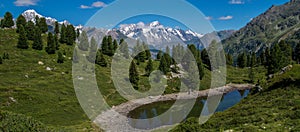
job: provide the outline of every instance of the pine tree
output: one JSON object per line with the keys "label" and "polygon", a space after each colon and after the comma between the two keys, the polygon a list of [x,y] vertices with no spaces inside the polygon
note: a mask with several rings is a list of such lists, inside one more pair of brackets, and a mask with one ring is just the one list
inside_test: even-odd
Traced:
{"label": "pine tree", "polygon": [[246,58],[247,64],[246,65],[247,67],[251,67],[251,58],[250,54],[245,55],[247,56],[247,60]]}
{"label": "pine tree", "polygon": [[60,32],[59,28],[59,24],[56,20],[55,25],[55,29],[54,30],[55,34],[59,34]]}
{"label": "pine tree", "polygon": [[271,55],[269,59],[270,59],[270,63],[269,63],[267,68],[268,70],[268,74],[272,74],[278,71],[279,71],[280,68],[282,68],[280,62],[281,64],[282,55],[283,55],[281,50],[279,46],[279,44],[275,44],[273,48],[271,50],[270,55]]}
{"label": "pine tree", "polygon": [[60,34],[60,41],[59,39],[60,43],[66,43],[66,26],[63,24],[62,23]]}
{"label": "pine tree", "polygon": [[52,33],[48,33],[47,42],[47,47],[45,49],[48,54],[55,54],[56,48],[56,47],[53,35]]}
{"label": "pine tree", "polygon": [[79,38],[80,34],[80,29],[77,29],[76,34],[76,38]]}
{"label": "pine tree", "polygon": [[19,33],[19,29],[21,25],[24,27],[25,27],[27,22],[26,21],[25,17],[23,15],[19,15],[19,17],[17,19],[16,24],[17,28],[16,32]]}
{"label": "pine tree", "polygon": [[281,67],[282,67],[286,66],[290,64],[292,60],[292,47],[283,40],[282,40],[279,42],[279,46],[282,52],[282,56],[283,54],[281,61]]}
{"label": "pine tree", "polygon": [[159,51],[156,58],[158,59],[156,60],[161,60],[161,59],[163,55],[163,53],[160,49]]}
{"label": "pine tree", "polygon": [[149,76],[153,70],[153,66],[152,59],[149,59],[147,65],[145,69],[147,77],[148,76]]}
{"label": "pine tree", "polygon": [[299,65],[300,63],[300,44],[299,42],[296,46],[295,50],[294,51],[294,56],[295,60]]}
{"label": "pine tree", "polygon": [[256,54],[253,52],[251,55],[250,67],[255,67],[256,63]]}
{"label": "pine tree", "polygon": [[233,64],[233,58],[230,54],[226,54],[226,61],[227,65],[228,65],[232,66]]}
{"label": "pine tree", "polygon": [[107,54],[109,56],[113,56],[114,54],[114,48],[113,43],[113,39],[111,35],[110,34],[107,38],[108,45],[108,49]]}
{"label": "pine tree", "polygon": [[129,53],[128,44],[123,40],[125,39],[121,39],[120,42],[120,51],[123,55],[123,57],[126,57],[124,58],[129,59],[130,55],[129,57]]}
{"label": "pine tree", "polygon": [[102,40],[102,42],[101,49],[102,53],[107,55],[108,53],[109,46],[108,43],[107,36],[104,36]]}
{"label": "pine tree", "polygon": [[32,21],[29,21],[27,22],[25,27],[28,40],[32,40],[33,41],[35,36],[34,32],[35,34],[35,27],[36,27]]}
{"label": "pine tree", "polygon": [[205,64],[210,68],[211,68],[210,59],[208,53],[206,49],[203,49],[201,53],[201,57],[203,64]]}
{"label": "pine tree", "polygon": [[68,45],[73,45],[75,42],[76,38],[76,34],[75,29],[73,25],[67,25],[65,37],[67,38],[65,38],[67,46]]}
{"label": "pine tree", "polygon": [[253,68],[252,66],[249,70],[249,75],[250,83],[254,83],[254,79],[255,77],[253,69]]}
{"label": "pine tree", "polygon": [[57,64],[58,63],[64,63],[64,58],[61,52],[58,52]]}
{"label": "pine tree", "polygon": [[40,29],[37,27],[36,26],[34,34],[34,38],[32,46],[33,49],[38,50],[42,50],[43,49],[43,45],[41,33]]}
{"label": "pine tree", "polygon": [[58,50],[59,50],[60,45],[58,39],[58,35],[56,34],[54,34],[54,41],[55,49]]}
{"label": "pine tree", "polygon": [[42,18],[40,18],[37,24],[40,29],[42,33],[44,33],[48,32],[48,26],[46,22],[46,20],[43,16]]}
{"label": "pine tree", "polygon": [[14,23],[12,14],[10,12],[6,12],[4,16],[3,20],[1,24],[2,26],[2,28],[10,28],[15,25],[14,24]]}
{"label": "pine tree", "polygon": [[116,39],[114,39],[113,44],[113,52],[115,52],[116,51],[118,47],[118,43]]}
{"label": "pine tree", "polygon": [[89,46],[89,42],[87,34],[85,31],[83,31],[79,38],[79,41],[78,48],[83,51],[88,51]]}
{"label": "pine tree", "polygon": [[105,60],[104,56],[100,51],[99,49],[96,56],[96,61],[94,62],[102,67],[107,67],[108,64],[107,63],[106,58]]}
{"label": "pine tree", "polygon": [[95,37],[92,37],[90,43],[89,53],[88,60],[92,63],[96,62],[95,61],[97,52],[96,53],[97,49],[97,44],[95,43],[97,43],[95,39],[93,38]]}
{"label": "pine tree", "polygon": [[138,89],[139,75],[136,64],[135,65],[134,61],[132,61],[130,66],[129,75],[129,79],[135,89]]}
{"label": "pine tree", "polygon": [[3,64],[3,61],[1,55],[0,58],[0,64]]}
{"label": "pine tree", "polygon": [[247,58],[246,53],[241,53],[243,54],[238,55],[237,61],[237,65],[241,68],[245,68],[247,65]]}
{"label": "pine tree", "polygon": [[19,36],[18,40],[17,47],[21,49],[28,49],[29,48],[28,44],[25,30],[23,26],[21,24],[19,32]]}
{"label": "pine tree", "polygon": [[160,61],[159,70],[165,74],[166,74],[170,71],[165,57],[163,56]]}

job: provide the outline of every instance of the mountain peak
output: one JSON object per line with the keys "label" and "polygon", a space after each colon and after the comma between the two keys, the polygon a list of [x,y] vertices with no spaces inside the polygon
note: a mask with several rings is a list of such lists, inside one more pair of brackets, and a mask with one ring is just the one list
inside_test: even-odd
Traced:
{"label": "mountain peak", "polygon": [[150,23],[150,27],[156,27],[161,25],[159,21],[154,21]]}

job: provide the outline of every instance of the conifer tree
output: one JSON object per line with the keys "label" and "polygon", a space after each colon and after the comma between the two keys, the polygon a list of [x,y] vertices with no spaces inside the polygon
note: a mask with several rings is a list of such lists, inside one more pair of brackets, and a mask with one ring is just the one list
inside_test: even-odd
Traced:
{"label": "conifer tree", "polygon": [[170,70],[169,71],[170,66],[169,68],[165,57],[166,56],[163,56],[160,61],[159,70],[165,74],[167,74]]}
{"label": "conifer tree", "polygon": [[95,39],[93,38],[95,37],[92,37],[90,42],[89,53],[88,60],[92,63],[96,62],[95,61],[97,52],[96,53],[97,49],[97,43]]}
{"label": "conifer tree", "polygon": [[66,43],[66,26],[63,24],[62,23],[60,34],[60,41],[59,39],[60,43]]}
{"label": "conifer tree", "polygon": [[226,54],[226,61],[227,65],[231,65],[232,67],[233,63],[233,58],[230,54]]}
{"label": "conifer tree", "polygon": [[76,38],[76,34],[75,29],[73,25],[67,25],[65,37],[67,38],[65,38],[67,46],[68,45],[73,45],[75,42]]}
{"label": "conifer tree", "polygon": [[28,21],[26,24],[25,29],[26,29],[26,33],[28,40],[32,40],[33,41],[35,36],[34,32],[35,34],[35,27],[36,27],[32,21]]}
{"label": "conifer tree", "polygon": [[59,34],[60,32],[59,28],[59,24],[56,20],[55,25],[55,29],[54,30],[55,34]]}
{"label": "conifer tree", "polygon": [[270,56],[270,63],[269,63],[267,68],[268,70],[268,74],[272,74],[278,71],[283,67],[281,67],[281,63],[282,55],[283,55],[281,50],[279,46],[279,44],[275,44],[273,48],[271,49]]}
{"label": "conifer tree", "polygon": [[149,59],[147,65],[145,69],[147,77],[148,76],[149,76],[153,70],[153,64],[152,59]]}
{"label": "conifer tree", "polygon": [[6,12],[4,16],[2,23],[1,21],[2,28],[10,28],[15,25],[14,24],[14,23],[12,14],[10,12]]}
{"label": "conifer tree", "polygon": [[46,33],[48,30],[48,24],[47,26],[46,20],[43,16],[42,18],[40,18],[37,24],[38,24],[38,26],[40,29],[42,33]]}
{"label": "conifer tree", "polygon": [[294,56],[295,60],[299,65],[300,63],[300,44],[299,42],[296,46],[295,50],[294,51]]}
{"label": "conifer tree", "polygon": [[64,58],[61,52],[58,52],[57,64],[58,63],[64,63]]}
{"label": "conifer tree", "polygon": [[132,61],[130,66],[129,75],[129,79],[135,89],[138,89],[139,75],[136,64],[135,65],[134,61]]}
{"label": "conifer tree", "polygon": [[56,48],[56,47],[53,35],[52,33],[48,33],[47,42],[46,52],[49,54],[55,54]]}
{"label": "conifer tree", "polygon": [[60,44],[59,46],[58,35],[56,34],[54,34],[54,39],[55,49],[58,50],[59,50]]}
{"label": "conifer tree", "polygon": [[158,59],[156,60],[161,60],[161,59],[163,55],[163,53],[160,49],[159,51],[156,58]]}
{"label": "conifer tree", "polygon": [[202,80],[205,74],[204,71],[203,65],[201,60],[198,62],[197,63],[199,75],[199,79]]}
{"label": "conifer tree", "polygon": [[102,53],[107,55],[108,53],[109,46],[108,43],[107,36],[104,36],[102,40],[102,42],[101,49]]}
{"label": "conifer tree", "polygon": [[129,53],[128,44],[123,40],[125,39],[121,39],[120,42],[120,51],[123,55],[123,57],[126,57],[124,58],[129,59],[130,55],[129,57]]}
{"label": "conifer tree", "polygon": [[243,54],[238,55],[237,61],[237,65],[241,68],[245,68],[247,65],[247,58],[246,53],[241,53]]}
{"label": "conifer tree", "polygon": [[113,44],[113,51],[115,52],[116,51],[118,47],[118,43],[116,39],[114,39]]}
{"label": "conifer tree", "polygon": [[290,64],[292,60],[292,50],[291,46],[284,41],[285,40],[281,40],[279,43],[279,46],[282,52],[281,67],[282,67],[286,66]]}
{"label": "conifer tree", "polygon": [[3,64],[3,61],[1,55],[0,58],[0,64]]}
{"label": "conifer tree", "polygon": [[208,53],[206,49],[203,49],[201,53],[201,57],[203,64],[206,64],[209,68],[210,69],[211,68],[210,59]]}
{"label": "conifer tree", "polygon": [[19,32],[19,36],[18,40],[17,47],[21,49],[28,49],[29,48],[28,44],[25,30],[23,26],[21,24]]}
{"label": "conifer tree", "polygon": [[247,64],[246,65],[247,67],[251,67],[251,55],[249,54],[245,55],[247,56],[247,60],[246,58]]}
{"label": "conifer tree", "polygon": [[83,51],[88,51],[89,46],[89,42],[87,34],[85,31],[83,31],[80,36],[79,39],[79,41],[78,48]]}
{"label": "conifer tree", "polygon": [[111,35],[110,34],[107,38],[108,46],[108,50],[107,55],[109,56],[113,56],[114,54],[114,50],[113,39]]}
{"label": "conifer tree", "polygon": [[256,63],[256,54],[253,52],[251,55],[250,67],[255,67]]}
{"label": "conifer tree", "polygon": [[94,62],[102,67],[107,67],[108,64],[107,63],[106,59],[104,57],[103,53],[99,52],[101,51],[99,49],[96,56],[96,61]]}
{"label": "conifer tree", "polygon": [[80,29],[77,29],[76,34],[76,38],[79,38],[80,34]]}
{"label": "conifer tree", "polygon": [[25,17],[23,15],[19,15],[19,17],[17,19],[16,24],[17,28],[16,32],[19,33],[19,29],[21,25],[24,27],[25,27],[27,22],[26,21]]}
{"label": "conifer tree", "polygon": [[32,46],[33,49],[38,50],[42,50],[43,49],[43,45],[41,33],[40,29],[37,27],[36,26],[34,34],[34,38]]}

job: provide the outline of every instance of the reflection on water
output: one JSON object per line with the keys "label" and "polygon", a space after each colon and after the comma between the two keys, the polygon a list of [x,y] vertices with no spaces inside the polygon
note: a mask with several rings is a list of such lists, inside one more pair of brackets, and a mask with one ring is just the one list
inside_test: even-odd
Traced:
{"label": "reflection on water", "polygon": [[[192,102],[188,100],[182,100],[182,102],[178,105],[174,106],[174,101],[169,101],[157,102],[155,103],[142,106],[132,111],[128,114],[128,117],[133,118],[129,120],[129,121],[131,125],[132,126],[136,128],[143,129],[150,129],[160,127],[160,126],[171,125],[178,123],[180,123],[180,119],[184,118],[185,119],[189,117],[199,117],[201,113],[204,104],[206,100],[203,98],[198,98],[194,106],[190,112],[188,110],[188,102]],[[249,94],[249,90],[245,90],[241,91],[236,90],[236,91],[231,92],[224,95],[216,111],[218,112],[223,111],[233,106],[239,102]],[[165,112],[170,109],[173,105],[174,109],[169,114],[165,114]],[[146,120],[140,121],[136,121],[133,119],[148,119]],[[153,118],[160,115],[163,114],[163,117],[159,118]]]}

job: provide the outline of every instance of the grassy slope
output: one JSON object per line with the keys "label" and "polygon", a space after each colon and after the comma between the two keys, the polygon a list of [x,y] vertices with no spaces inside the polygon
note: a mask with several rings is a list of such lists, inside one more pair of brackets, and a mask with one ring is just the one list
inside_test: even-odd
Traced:
{"label": "grassy slope", "polygon": [[[91,129],[91,124],[81,108],[76,98],[72,84],[71,67],[71,61],[67,58],[71,56],[71,47],[65,45],[61,45],[61,51],[64,50],[68,53],[64,64],[57,64],[56,61],[57,55],[48,55],[44,50],[38,51],[31,49],[25,50],[17,49],[16,47],[18,35],[16,34],[14,30],[0,30],[0,52],[1,56],[5,52],[9,53],[10,59],[4,61],[4,64],[0,65],[0,109],[24,114],[27,116],[31,116],[47,125],[54,126],[64,126],[71,129],[75,129],[80,128],[80,130]],[[46,66],[55,69],[52,71],[46,71]],[[38,65],[38,61],[42,61],[45,65]],[[13,97],[17,102],[11,101],[10,97]],[[46,45],[45,35],[44,38],[44,45]],[[63,72],[67,73],[64,75],[61,73]],[[24,77],[28,75],[28,78]]]}
{"label": "grassy slope", "polygon": [[238,104],[232,108],[220,113],[216,113],[208,122],[200,126],[197,122],[198,119],[192,118],[187,121],[174,129],[173,131],[219,131],[229,130],[246,131],[300,131],[300,125],[299,127],[300,119],[300,65],[294,65],[294,68],[289,72],[274,78],[264,85],[265,88],[263,92],[249,96]]}
{"label": "grassy slope", "polygon": [[[57,64],[56,61],[57,55],[48,55],[44,50],[38,51],[32,49],[22,50],[16,48],[17,40],[18,36],[14,30],[6,30],[0,29],[0,56],[5,52],[9,53],[11,59],[7,60],[4,60],[4,64],[0,65],[0,109],[23,114],[30,116],[50,126],[59,127],[64,127],[77,130],[83,130],[92,129],[92,126],[89,120],[81,108],[78,102],[73,88],[71,71],[72,63],[68,58],[72,56],[73,47],[62,45],[60,50],[67,52],[65,63],[61,64]],[[107,101],[111,106],[120,104],[126,101],[117,92],[110,77],[110,68],[104,68],[96,65],[97,84],[102,86],[101,87],[100,91]],[[227,82],[238,83],[244,83],[248,81],[248,69],[243,69],[228,67],[227,72]],[[207,89],[210,85],[210,73],[206,68],[205,72],[205,76],[201,82],[201,89]],[[147,91],[150,87],[147,77],[141,75],[140,87],[141,85],[141,91]],[[169,81],[169,86],[166,91],[166,93],[178,92],[177,84],[172,81]],[[144,69],[147,63],[142,63],[139,67],[140,74],[144,74]],[[262,72],[258,72],[257,77],[261,76],[266,71],[262,68],[257,68]],[[154,61],[154,67],[158,67],[160,61]],[[54,68],[54,71],[47,71],[46,67]],[[13,102],[9,97],[13,97],[18,102]],[[44,65],[38,65],[38,61],[44,62]],[[46,37],[44,34],[44,44],[46,47]],[[110,57],[105,56],[109,61]],[[66,74],[62,74],[63,71]]]}

